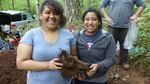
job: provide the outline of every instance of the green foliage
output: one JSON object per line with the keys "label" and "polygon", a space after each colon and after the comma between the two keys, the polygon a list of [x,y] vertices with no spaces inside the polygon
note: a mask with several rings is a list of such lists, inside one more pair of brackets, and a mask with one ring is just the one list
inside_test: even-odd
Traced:
{"label": "green foliage", "polygon": [[[28,11],[27,0],[14,0],[14,3],[15,7],[14,5],[15,9],[14,10],[27,11]],[[3,10],[13,10],[12,3],[12,0],[2,0],[2,6]],[[33,14],[37,14],[36,13],[35,0],[30,0],[31,5],[30,3],[31,6],[31,9]],[[41,4],[43,0],[38,0],[41,2],[38,4]]]}
{"label": "green foliage", "polygon": [[89,0],[83,0],[83,11],[87,9],[89,6],[94,6],[92,7],[98,8],[99,6],[99,4],[101,0],[91,0],[95,3],[89,3]]}
{"label": "green foliage", "polygon": [[139,27],[139,32],[138,39],[136,43],[136,47],[137,46],[143,47],[147,49],[148,48],[150,48],[150,38],[149,40],[150,36],[150,24],[149,26],[150,22],[150,11],[147,10],[150,10],[150,4],[147,4],[147,7],[142,14],[141,20],[140,21],[138,25]]}
{"label": "green foliage", "polygon": [[147,4],[147,6],[145,10],[143,12],[141,18],[140,16],[140,20],[138,24],[139,30],[138,38],[135,44],[134,43],[134,48],[130,50],[130,56],[131,54],[130,58],[135,60],[140,63],[145,67],[149,67],[150,69],[150,24],[149,26],[150,22],[150,10],[149,12],[150,8],[150,4]]}

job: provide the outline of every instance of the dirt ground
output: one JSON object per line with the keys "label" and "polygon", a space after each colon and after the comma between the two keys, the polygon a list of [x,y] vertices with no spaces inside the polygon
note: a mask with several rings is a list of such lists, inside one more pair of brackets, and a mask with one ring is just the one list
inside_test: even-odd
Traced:
{"label": "dirt ground", "polygon": [[143,71],[149,73],[150,73],[150,71],[147,71],[147,69],[145,69],[140,65],[139,65],[135,62],[130,60],[130,69],[128,70],[124,70],[119,63],[119,57],[118,55],[116,59],[116,63],[108,72],[109,84],[150,84],[150,78],[146,77],[144,77],[144,75]]}
{"label": "dirt ground", "polygon": [[24,71],[18,70],[16,67],[16,50],[10,50],[8,51],[0,52],[0,84],[26,84],[26,72]]}
{"label": "dirt ground", "polygon": [[[22,71],[17,69],[16,66],[16,50],[10,50],[8,51],[0,52],[0,84],[26,84],[26,71]],[[116,64],[109,70],[108,74],[109,80],[109,84],[150,84],[150,79],[149,79],[145,77],[144,78],[137,64],[132,63],[131,68],[131,69],[127,71],[123,69],[122,68],[120,65]]]}
{"label": "dirt ground", "polygon": [[149,79],[145,77],[143,77],[143,74],[139,71],[138,66],[134,65],[131,65],[131,66],[130,70],[127,71],[123,69],[120,65],[116,64],[109,70],[108,76],[109,74],[109,81],[110,79],[109,84],[150,84],[150,79]]}

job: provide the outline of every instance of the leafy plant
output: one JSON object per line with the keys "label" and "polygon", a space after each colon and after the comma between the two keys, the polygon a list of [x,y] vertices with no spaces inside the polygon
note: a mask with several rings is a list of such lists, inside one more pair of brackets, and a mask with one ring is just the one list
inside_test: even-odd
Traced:
{"label": "leafy plant", "polygon": [[147,6],[145,10],[143,12],[141,18],[140,16],[140,21],[138,23],[139,31],[138,38],[135,44],[134,43],[134,48],[129,51],[130,53],[130,58],[133,59],[142,65],[149,70],[150,70],[150,38],[149,40],[150,36],[150,24],[149,26],[150,22],[150,10],[149,12],[150,8],[150,4],[147,4]]}

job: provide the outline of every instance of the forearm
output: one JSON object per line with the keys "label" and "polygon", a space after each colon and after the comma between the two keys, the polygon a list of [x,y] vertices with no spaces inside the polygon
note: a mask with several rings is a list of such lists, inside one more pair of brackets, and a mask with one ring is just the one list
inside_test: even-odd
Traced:
{"label": "forearm", "polygon": [[47,61],[48,62],[44,61],[43,62],[41,61],[28,60],[24,60],[26,61],[17,62],[17,67],[18,69],[27,70],[39,71],[42,70],[48,70],[49,68],[49,62]]}
{"label": "forearm", "polygon": [[115,60],[113,59],[106,59],[98,63],[100,72],[104,72],[109,70],[109,69],[115,62]]}
{"label": "forearm", "polygon": [[144,9],[144,7],[140,6],[139,6],[137,10],[133,15],[137,17],[141,14]]}
{"label": "forearm", "polygon": [[100,11],[105,18],[109,17],[105,10],[105,8],[101,8]]}

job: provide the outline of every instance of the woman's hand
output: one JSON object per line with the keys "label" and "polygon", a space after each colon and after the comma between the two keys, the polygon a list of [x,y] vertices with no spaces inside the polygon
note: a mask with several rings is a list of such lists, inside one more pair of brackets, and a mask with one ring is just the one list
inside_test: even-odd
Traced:
{"label": "woman's hand", "polygon": [[54,58],[53,60],[49,61],[49,66],[48,64],[49,69],[53,70],[62,69],[63,64],[58,61],[60,61],[59,58]]}
{"label": "woman's hand", "polygon": [[76,74],[75,77],[72,78],[76,78],[80,80],[83,80],[87,77],[85,75],[81,74]]}
{"label": "woman's hand", "polygon": [[91,68],[87,73],[88,76],[91,76],[95,75],[99,67],[99,65],[97,64],[93,64],[89,67]]}

